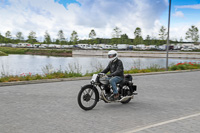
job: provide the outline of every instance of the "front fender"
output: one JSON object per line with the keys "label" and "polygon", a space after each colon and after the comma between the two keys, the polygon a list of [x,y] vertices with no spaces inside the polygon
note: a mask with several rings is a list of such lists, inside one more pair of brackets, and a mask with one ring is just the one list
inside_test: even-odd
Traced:
{"label": "front fender", "polygon": [[92,88],[94,90],[95,94],[97,97],[97,103],[99,100],[99,93],[97,88],[95,88],[97,87],[91,84],[88,84],[83,86],[82,85],[81,89],[86,88]]}

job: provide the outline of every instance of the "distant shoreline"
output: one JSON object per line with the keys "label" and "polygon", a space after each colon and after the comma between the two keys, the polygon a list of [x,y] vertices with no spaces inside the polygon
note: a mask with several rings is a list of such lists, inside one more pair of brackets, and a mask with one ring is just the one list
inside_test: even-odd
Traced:
{"label": "distant shoreline", "polygon": [[[118,51],[118,56],[121,57],[136,57],[153,58],[165,58],[166,56],[166,51]],[[107,56],[107,54],[108,50],[73,50],[72,52],[72,56]],[[178,52],[170,51],[169,54],[169,58],[177,58],[194,59],[200,59],[200,52]]]}
{"label": "distant shoreline", "polygon": [[[4,47],[0,47],[0,52],[1,50],[0,56],[5,56],[9,54],[20,54],[33,55],[37,55],[56,56],[67,57],[80,56],[105,56],[106,58],[108,50],[85,50],[59,49],[44,49],[26,48],[18,48]],[[127,51],[123,50],[125,51],[118,51],[118,56],[121,57],[129,57],[146,58],[166,58],[166,51]],[[169,51],[169,53],[168,57],[171,58],[175,58],[192,59],[200,59],[200,52],[185,52],[173,51]]]}

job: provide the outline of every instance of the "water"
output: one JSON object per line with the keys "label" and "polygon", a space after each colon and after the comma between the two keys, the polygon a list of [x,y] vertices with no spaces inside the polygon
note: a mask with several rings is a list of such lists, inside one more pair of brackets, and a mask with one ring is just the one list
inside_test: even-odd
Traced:
{"label": "water", "polygon": [[[45,66],[49,66],[52,65],[52,70],[71,70],[69,69],[76,70],[80,70],[81,73],[84,74],[87,72],[90,72],[95,71],[102,66],[104,68],[107,66],[108,62],[108,58],[99,56],[81,57],[57,57],[49,56],[29,55],[12,55],[12,54],[8,56],[0,56],[0,77],[2,74],[11,75],[19,75],[24,73],[26,74],[30,73],[35,74],[44,74],[44,71],[41,69],[45,67]],[[151,65],[156,64],[160,66],[165,68],[166,64],[166,59],[164,58],[146,58],[120,57],[124,65],[124,70],[128,70],[135,67],[140,68],[145,68],[151,66]],[[183,62],[199,62],[199,60],[193,59],[169,59],[169,64]]]}

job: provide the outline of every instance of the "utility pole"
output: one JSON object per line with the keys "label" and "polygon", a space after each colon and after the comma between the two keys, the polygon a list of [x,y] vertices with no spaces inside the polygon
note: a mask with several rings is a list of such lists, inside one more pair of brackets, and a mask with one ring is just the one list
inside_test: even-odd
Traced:
{"label": "utility pole", "polygon": [[169,10],[168,23],[168,32],[167,43],[166,52],[167,50],[166,57],[166,71],[168,71],[168,55],[169,51],[168,53],[169,49],[169,39],[170,25],[170,19],[171,5],[171,0],[169,0]]}

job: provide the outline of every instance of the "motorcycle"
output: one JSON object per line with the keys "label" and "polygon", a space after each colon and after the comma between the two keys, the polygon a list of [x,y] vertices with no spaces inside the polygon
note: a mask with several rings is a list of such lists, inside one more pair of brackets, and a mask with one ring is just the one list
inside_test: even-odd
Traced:
{"label": "motorcycle", "polygon": [[[84,85],[81,89],[78,94],[78,98],[77,98],[79,106],[84,110],[92,110],[100,100],[102,100],[106,103],[116,102],[120,102],[123,104],[129,103],[132,98],[133,100],[134,95],[136,95],[138,94],[134,92],[137,90],[137,86],[133,84],[131,75],[125,75],[123,80],[121,82],[117,83],[117,87],[119,95],[119,97],[117,100],[109,99],[111,98],[107,96],[106,93],[107,90],[111,91],[113,94],[111,85],[109,84],[109,80],[107,75],[103,73],[98,73],[100,74],[93,74],[90,84]],[[99,93],[100,91],[100,95]],[[97,89],[98,88],[100,89]]]}

